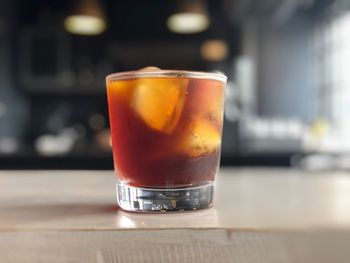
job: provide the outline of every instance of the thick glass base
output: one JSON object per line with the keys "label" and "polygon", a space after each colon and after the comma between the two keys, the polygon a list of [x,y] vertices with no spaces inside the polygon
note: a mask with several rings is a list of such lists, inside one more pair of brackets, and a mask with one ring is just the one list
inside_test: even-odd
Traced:
{"label": "thick glass base", "polygon": [[165,188],[161,189],[153,188],[140,188],[126,185],[122,183],[117,183],[117,197],[119,206],[124,210],[138,212],[173,212],[186,211],[210,208],[212,206],[214,194],[214,187],[213,183],[208,184],[197,187],[179,188],[171,189]]}

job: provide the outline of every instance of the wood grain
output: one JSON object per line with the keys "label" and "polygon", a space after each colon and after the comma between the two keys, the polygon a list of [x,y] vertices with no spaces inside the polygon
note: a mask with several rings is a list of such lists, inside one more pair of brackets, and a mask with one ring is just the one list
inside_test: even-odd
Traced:
{"label": "wood grain", "polygon": [[221,228],[266,230],[273,229],[350,228],[350,174],[337,172],[325,173],[308,173],[296,170],[270,169],[244,169],[238,170],[222,169],[218,177],[215,201],[215,207],[209,210],[178,214],[155,215],[128,213],[117,209],[115,197],[115,180],[112,171],[0,171],[0,230],[41,229],[54,229],[65,230],[69,229],[96,230],[135,228]]}
{"label": "wood grain", "polygon": [[88,171],[0,171],[0,262],[95,262],[99,263],[112,262],[236,262],[262,263],[317,262],[349,262],[350,254],[348,247],[350,243],[350,176],[345,173],[336,172],[322,173],[308,173],[296,170],[270,169],[223,169],[218,176],[215,207],[208,210],[179,214],[139,214],[123,212],[115,204],[115,180],[112,172]]}
{"label": "wood grain", "polygon": [[168,230],[137,230],[115,231],[42,231],[0,232],[0,252],[1,262],[42,263],[82,262],[111,263],[148,262],[152,263],[165,262],[182,263],[193,262],[210,263],[214,262],[221,263],[233,262],[238,263],[296,263],[303,262],[307,263],[318,262],[349,262],[350,252],[347,248],[350,241],[349,233],[340,232],[330,233],[324,232],[320,233],[280,232],[231,231],[220,229],[202,230],[176,229]]}

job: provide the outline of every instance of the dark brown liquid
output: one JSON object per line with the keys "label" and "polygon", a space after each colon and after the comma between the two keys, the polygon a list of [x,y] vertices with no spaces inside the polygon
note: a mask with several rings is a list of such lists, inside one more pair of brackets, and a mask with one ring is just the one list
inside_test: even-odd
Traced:
{"label": "dark brown liquid", "polygon": [[[192,185],[197,186],[208,182],[213,181],[219,165],[220,157],[220,144],[213,150],[199,154],[193,155],[178,150],[182,142],[185,135],[189,133],[191,126],[196,120],[196,118],[204,118],[221,136],[222,122],[216,109],[209,108],[213,105],[213,100],[220,100],[215,105],[222,110],[224,90],[223,84],[218,81],[210,80],[190,79],[186,89],[184,103],[180,118],[175,128],[170,134],[156,130],[146,124],[130,105],[130,100],[125,98],[125,94],[122,96],[118,93],[113,92],[113,84],[109,84],[108,89],[108,96],[112,139],[114,159],[117,176],[120,180],[131,185],[139,187],[179,187]],[[125,82],[125,85],[129,85],[131,90],[134,84]],[[130,83],[135,80],[129,80]]]}

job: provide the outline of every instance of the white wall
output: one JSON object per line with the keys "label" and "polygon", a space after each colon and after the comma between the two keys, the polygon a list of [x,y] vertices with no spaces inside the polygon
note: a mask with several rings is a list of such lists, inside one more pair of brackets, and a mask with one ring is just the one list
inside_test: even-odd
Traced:
{"label": "white wall", "polygon": [[261,24],[258,37],[259,41],[257,85],[258,103],[258,114],[265,117],[281,117],[298,118],[302,120],[309,121],[315,117],[315,103],[316,95],[312,83],[311,65],[312,61],[311,56],[312,23],[302,17],[295,17],[286,24],[280,27],[273,26],[272,24]]}

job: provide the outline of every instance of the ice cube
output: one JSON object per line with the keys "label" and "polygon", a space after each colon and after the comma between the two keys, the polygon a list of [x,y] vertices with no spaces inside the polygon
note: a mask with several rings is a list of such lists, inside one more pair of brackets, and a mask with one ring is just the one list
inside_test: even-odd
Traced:
{"label": "ice cube", "polygon": [[204,154],[208,154],[218,150],[221,142],[221,134],[218,128],[213,126],[210,122],[204,119],[200,119],[193,123],[191,127],[185,134],[182,138],[180,145],[180,151],[192,157],[196,157]]}
{"label": "ice cube", "polygon": [[206,118],[210,121],[214,123],[219,127],[221,126],[223,115],[224,91],[224,86],[221,82],[214,80],[199,80],[193,79],[190,83],[188,98],[189,103],[188,103],[190,110],[194,115],[199,116]]}
{"label": "ice cube", "polygon": [[108,94],[109,100],[114,101],[114,100],[123,101],[126,103],[129,103],[130,99],[132,96],[133,92],[133,88],[135,84],[135,80],[119,80],[117,81],[109,81],[108,88],[107,90]]}
{"label": "ice cube", "polygon": [[[110,97],[112,97],[117,96],[118,100],[123,100],[124,102],[129,103],[134,91],[134,85],[135,87],[138,81],[134,79],[128,79],[126,80],[118,80],[116,81],[112,80],[108,80],[108,92]],[[157,67],[152,66],[148,66],[138,70],[136,71],[148,72],[161,70]]]}
{"label": "ice cube", "polygon": [[145,78],[141,79],[138,79],[136,84],[131,103],[132,107],[144,121],[146,123],[152,128],[162,132],[170,134],[176,126],[180,118],[183,107],[188,80],[184,79],[162,78]]}
{"label": "ice cube", "polygon": [[160,68],[153,66],[149,66],[142,68],[137,71],[157,71],[162,70]]}

